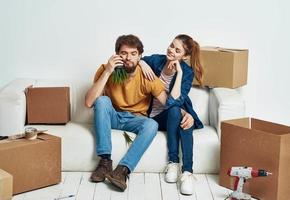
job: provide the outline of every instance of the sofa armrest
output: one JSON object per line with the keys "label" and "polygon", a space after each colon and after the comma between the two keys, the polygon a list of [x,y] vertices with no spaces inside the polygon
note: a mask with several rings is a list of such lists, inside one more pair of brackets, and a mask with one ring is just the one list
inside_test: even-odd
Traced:
{"label": "sofa armrest", "polygon": [[12,135],[22,133],[25,125],[26,111],[26,99],[24,91],[26,87],[35,83],[32,79],[17,79],[4,86],[0,91],[0,135]]}
{"label": "sofa armrest", "polygon": [[210,90],[209,109],[209,121],[210,125],[216,128],[218,136],[220,139],[221,129],[220,131],[221,121],[238,118],[241,118],[245,116],[245,103],[241,96],[239,92],[238,93],[235,89],[221,88],[214,88]]}

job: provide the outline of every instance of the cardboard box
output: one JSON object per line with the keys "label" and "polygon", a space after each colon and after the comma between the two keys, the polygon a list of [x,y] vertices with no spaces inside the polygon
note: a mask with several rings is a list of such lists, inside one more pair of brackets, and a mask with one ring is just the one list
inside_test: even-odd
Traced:
{"label": "cardboard box", "polygon": [[40,134],[37,139],[33,140],[20,139],[12,141],[4,140],[0,142],[0,168],[4,170],[13,175],[13,194],[16,194],[32,190],[59,183],[61,180],[61,138],[54,136],[46,134]]}
{"label": "cardboard box", "polygon": [[227,175],[227,170],[233,166],[245,166],[252,167],[256,169],[264,169],[274,174],[266,177],[260,177],[249,179],[244,185],[244,189],[243,191],[261,200],[289,200],[290,198],[290,147],[290,127],[256,119],[243,118],[243,119],[230,120],[222,122],[221,127],[221,145],[220,168],[220,185],[224,186],[228,188],[233,188],[234,178]]}
{"label": "cardboard box", "polygon": [[67,123],[70,119],[70,100],[69,87],[31,87],[26,89],[27,111],[27,120],[28,124],[63,124]]}
{"label": "cardboard box", "polygon": [[[229,49],[217,47],[201,47],[201,58],[202,64],[204,68],[204,86],[217,87],[236,88],[247,84],[248,57],[248,50],[244,49]],[[193,84],[196,85],[198,84],[194,78]]]}
{"label": "cardboard box", "polygon": [[13,183],[13,179],[12,175],[1,169],[0,170],[0,200],[11,200],[12,198],[12,191]]}

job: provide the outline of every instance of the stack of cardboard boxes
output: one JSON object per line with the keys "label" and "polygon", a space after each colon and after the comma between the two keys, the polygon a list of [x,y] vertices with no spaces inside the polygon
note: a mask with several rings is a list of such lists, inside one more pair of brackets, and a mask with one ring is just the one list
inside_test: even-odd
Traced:
{"label": "stack of cardboard boxes", "polygon": [[[290,186],[290,173],[288,172],[290,165],[290,127],[261,120],[255,119],[246,118],[224,121],[221,126],[221,144],[220,167],[220,185],[228,188],[233,189],[234,185],[234,179],[226,174],[230,167],[241,166],[245,166],[252,167],[256,169],[264,169],[273,173],[271,176],[249,179],[244,186],[244,192],[249,194],[257,198],[265,200],[290,200],[290,194],[289,190]],[[204,85],[210,87],[217,87],[236,88],[247,84],[248,54],[248,50],[242,49],[229,49],[217,47],[201,47],[201,59],[205,71],[204,76]],[[198,85],[195,79],[192,85]]]}
{"label": "stack of cardboard boxes", "polygon": [[51,185],[59,183],[61,180],[61,138],[47,134],[40,134],[37,139],[33,140],[28,140],[24,138],[16,140],[9,140],[0,142],[0,169],[4,170],[13,176],[13,194],[16,194]]}
{"label": "stack of cardboard boxes", "polygon": [[[10,200],[12,195],[40,188],[59,183],[61,180],[61,138],[48,134],[39,134],[37,138],[33,140],[28,140],[24,138],[16,139],[12,139],[10,138],[0,141],[0,170],[0,198],[2,200]],[[70,108],[69,87],[57,87],[55,88],[29,88],[26,90],[27,112],[27,124],[66,124],[70,119]],[[12,175],[13,177],[13,187],[12,184]]]}

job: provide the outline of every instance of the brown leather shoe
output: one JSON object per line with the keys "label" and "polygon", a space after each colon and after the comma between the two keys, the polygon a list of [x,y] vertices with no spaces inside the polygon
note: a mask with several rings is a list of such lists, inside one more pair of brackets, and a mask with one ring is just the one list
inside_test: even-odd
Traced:
{"label": "brown leather shoe", "polygon": [[128,176],[128,171],[127,167],[120,165],[118,165],[113,171],[105,175],[106,177],[111,183],[122,191],[126,191],[125,190],[127,187],[126,183]]}
{"label": "brown leather shoe", "polygon": [[97,167],[93,173],[92,174],[90,178],[91,181],[94,182],[103,182],[105,179],[105,175],[108,173],[112,172],[112,160],[106,159],[101,159]]}

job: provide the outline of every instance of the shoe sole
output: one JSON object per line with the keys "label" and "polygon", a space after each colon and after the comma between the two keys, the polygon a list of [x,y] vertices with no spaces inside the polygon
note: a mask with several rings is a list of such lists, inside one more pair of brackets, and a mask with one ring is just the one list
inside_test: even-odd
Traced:
{"label": "shoe sole", "polygon": [[179,192],[183,195],[185,195],[189,196],[193,194],[194,193],[189,193]]}
{"label": "shoe sole", "polygon": [[191,195],[195,192],[193,191],[184,191],[180,190],[180,193],[184,195]]}
{"label": "shoe sole", "polygon": [[165,181],[168,183],[176,183],[178,180],[178,178],[174,179],[171,179],[165,178]]}
{"label": "shoe sole", "polygon": [[91,183],[92,182],[96,182],[96,183],[100,182],[104,182],[105,181],[105,177],[102,179],[95,179],[91,177],[90,178]]}
{"label": "shoe sole", "polygon": [[123,184],[117,179],[115,179],[109,175],[106,175],[106,178],[115,186],[122,191],[126,191],[124,190],[128,187],[127,186]]}
{"label": "shoe sole", "polygon": [[177,183],[177,179],[176,181],[172,181],[164,180],[168,183]]}

